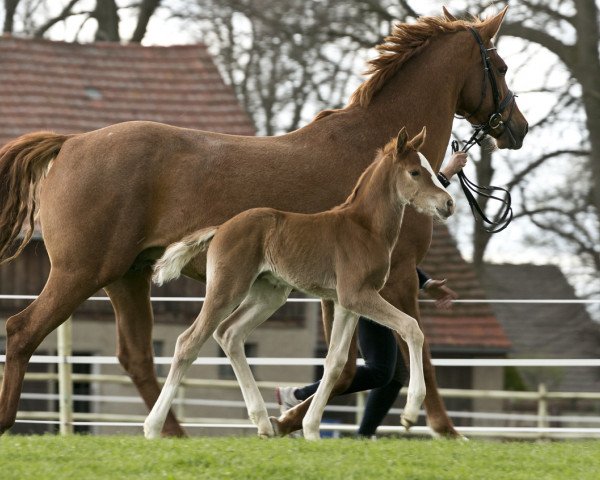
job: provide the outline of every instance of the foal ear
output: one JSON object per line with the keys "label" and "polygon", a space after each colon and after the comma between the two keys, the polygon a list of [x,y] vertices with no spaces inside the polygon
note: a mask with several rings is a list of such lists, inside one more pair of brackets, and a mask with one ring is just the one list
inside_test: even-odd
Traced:
{"label": "foal ear", "polygon": [[402,127],[399,133],[398,134],[396,141],[396,149],[397,153],[401,153],[405,151],[407,146],[408,140],[408,135],[405,127]]}
{"label": "foal ear", "polygon": [[500,28],[508,9],[508,5],[506,5],[503,10],[493,17],[484,21],[482,25],[479,30],[482,37],[484,39],[490,40],[496,36]]}
{"label": "foal ear", "polygon": [[458,19],[452,15],[447,9],[444,5],[442,8],[443,9],[443,13],[446,19],[450,21],[455,21]]}
{"label": "foal ear", "polygon": [[414,150],[419,151],[423,144],[424,144],[426,137],[426,127],[424,126],[420,133],[415,136],[410,142],[410,145]]}

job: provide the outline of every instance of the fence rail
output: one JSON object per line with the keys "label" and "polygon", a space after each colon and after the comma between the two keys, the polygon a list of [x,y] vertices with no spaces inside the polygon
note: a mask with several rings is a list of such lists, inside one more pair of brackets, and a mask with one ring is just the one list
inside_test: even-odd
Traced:
{"label": "fence rail", "polygon": [[[74,425],[140,427],[145,416],[139,415],[80,413],[73,411],[73,401],[107,401],[129,403],[142,403],[138,397],[118,397],[86,395],[74,395],[72,389],[73,382],[131,384],[129,377],[122,375],[90,374],[72,374],[72,366],[78,364],[115,365],[119,363],[115,356],[71,356],[71,321],[67,320],[58,330],[58,355],[52,356],[33,355],[30,363],[59,364],[58,373],[27,373],[26,380],[58,381],[58,394],[23,394],[23,398],[59,401],[59,412],[18,412],[17,422],[52,424],[59,425],[61,434],[66,435],[72,432]],[[548,402],[554,400],[600,400],[600,392],[548,392],[542,383],[537,391],[520,391],[439,389],[442,396],[449,398],[491,399],[537,402],[537,414],[524,414],[489,412],[449,412],[451,416],[458,417],[537,422],[535,427],[457,427],[460,432],[468,436],[484,436],[522,438],[600,438],[600,428],[590,427],[550,427],[548,422],[591,423],[600,423],[600,416],[553,416],[548,413]],[[600,367],[600,359],[432,359],[435,367]],[[243,408],[243,402],[235,401],[196,399],[186,399],[181,395],[174,401],[174,407],[184,426],[191,428],[221,428],[254,429],[252,423],[235,419],[213,418],[189,418],[184,415],[184,406],[216,403],[220,406]],[[459,303],[571,304],[600,304],[600,299],[474,299],[454,301]],[[250,365],[277,366],[318,366],[324,364],[324,359],[304,358],[248,358]],[[208,379],[188,379],[183,380],[181,392],[190,387],[225,388],[239,388],[236,381]],[[151,297],[152,302],[203,302],[205,297]],[[227,358],[215,357],[199,357],[194,365],[229,365]],[[326,410],[352,412],[359,416],[364,402],[364,393],[356,407],[344,406],[328,406]],[[320,425],[323,431],[356,431],[358,425],[324,424]],[[36,295],[0,295],[0,300],[34,300]],[[384,433],[401,433],[404,429],[399,426],[381,426],[378,431]],[[418,427],[411,428],[411,435],[433,435],[428,427]],[[289,302],[313,303],[321,300],[308,298],[288,298]],[[273,388],[279,383],[262,381],[257,382],[260,388]],[[156,364],[170,364],[172,357],[156,357]],[[109,301],[108,297],[91,297],[89,301]],[[0,377],[5,357],[0,354]],[[270,408],[276,408],[275,404],[266,404]],[[426,303],[432,300],[419,300]],[[397,409],[391,413],[400,413]]]}
{"label": "fence rail", "polygon": [[[57,381],[59,385],[59,394],[23,394],[23,398],[59,401],[59,412],[18,412],[17,421],[24,423],[42,423],[59,425],[61,434],[65,435],[72,432],[74,426],[115,426],[140,428],[145,417],[141,415],[86,413],[73,412],[73,401],[141,403],[139,397],[104,396],[98,395],[74,395],[69,387],[60,384],[77,382],[131,384],[130,378],[124,375],[94,374],[75,374],[65,367],[78,364],[118,365],[117,357],[101,357],[58,355],[56,356],[32,356],[32,362],[62,365],[66,372],[52,373],[28,373],[25,380],[48,381]],[[600,438],[600,427],[549,427],[549,422],[600,424],[600,416],[553,416],[548,413],[548,402],[554,400],[585,400],[600,401],[600,392],[548,392],[542,383],[537,391],[470,390],[441,388],[439,393],[446,398],[493,399],[520,401],[529,401],[537,403],[537,414],[523,414],[488,412],[449,412],[450,416],[477,419],[535,421],[536,427],[457,427],[464,435],[521,438]],[[182,381],[181,395],[174,401],[174,407],[184,426],[191,428],[221,428],[250,429],[255,427],[249,422],[244,422],[238,419],[214,418],[190,418],[185,416],[183,407],[196,405],[243,408],[244,402],[232,400],[184,399],[185,388],[193,387],[239,389],[237,381],[228,380],[187,378]],[[600,367],[600,359],[433,359],[435,366],[561,366]],[[305,358],[248,358],[250,365],[264,365],[279,366],[283,365],[306,366],[323,365],[323,359]],[[327,406],[329,412],[353,412],[357,417],[357,424],[365,397],[354,406]],[[356,425],[323,423],[322,431],[344,432],[356,430]],[[216,357],[201,357],[194,363],[200,365],[227,365],[227,359]],[[382,433],[399,433],[404,430],[399,426],[382,426],[378,431]],[[416,427],[410,435],[433,435],[429,427]],[[271,389],[280,384],[276,382],[258,381],[258,387],[265,389]],[[172,357],[156,357],[157,364],[170,363]],[[267,402],[267,408],[273,409],[278,406]],[[399,414],[402,410],[394,409],[390,413]],[[4,362],[5,357],[0,355],[0,363]]]}

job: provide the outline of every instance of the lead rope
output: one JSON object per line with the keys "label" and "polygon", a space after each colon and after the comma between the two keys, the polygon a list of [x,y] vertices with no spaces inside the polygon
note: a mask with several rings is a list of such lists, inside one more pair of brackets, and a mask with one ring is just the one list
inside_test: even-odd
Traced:
{"label": "lead rope", "polygon": [[[468,179],[462,170],[457,173],[463,191],[476,221],[486,232],[491,234],[500,232],[506,228],[512,220],[513,216],[513,212],[511,206],[511,196],[509,191],[501,187],[491,186],[486,187],[478,185]],[[500,207],[494,217],[496,220],[491,220],[487,217],[479,204],[474,194],[493,200],[500,202]],[[479,145],[485,134],[478,137],[480,130],[476,130],[470,139],[465,144],[462,151],[466,152],[475,144]],[[454,140],[451,145],[453,154],[459,151],[459,145],[458,141]],[[504,198],[492,194],[494,191],[503,192]]]}

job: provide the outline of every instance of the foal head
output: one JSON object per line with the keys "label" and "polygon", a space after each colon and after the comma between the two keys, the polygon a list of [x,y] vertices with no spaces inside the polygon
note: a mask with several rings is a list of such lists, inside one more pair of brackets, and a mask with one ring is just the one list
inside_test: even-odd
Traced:
{"label": "foal head", "polygon": [[420,133],[410,140],[404,126],[400,131],[396,139],[392,140],[384,149],[384,155],[392,155],[396,168],[394,177],[397,192],[403,203],[409,204],[419,212],[443,220],[449,217],[454,211],[454,201],[452,197],[441,184],[432,169],[428,160],[419,151],[425,141],[426,133],[425,126]]}

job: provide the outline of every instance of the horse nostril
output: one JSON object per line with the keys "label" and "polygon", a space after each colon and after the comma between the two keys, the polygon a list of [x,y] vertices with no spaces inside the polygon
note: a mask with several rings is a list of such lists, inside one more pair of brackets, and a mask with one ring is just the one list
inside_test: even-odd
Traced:
{"label": "horse nostril", "polygon": [[524,129],[524,131],[523,136],[527,135],[528,131],[528,123],[526,123]]}
{"label": "horse nostril", "polygon": [[449,210],[450,209],[454,206],[454,203],[452,199],[451,199],[446,202],[446,205]]}

